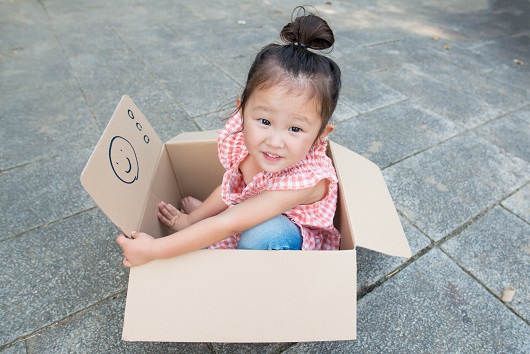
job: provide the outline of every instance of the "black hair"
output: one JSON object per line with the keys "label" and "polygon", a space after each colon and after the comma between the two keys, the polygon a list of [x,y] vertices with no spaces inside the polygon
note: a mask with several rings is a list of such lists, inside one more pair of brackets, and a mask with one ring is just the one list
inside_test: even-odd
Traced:
{"label": "black hair", "polygon": [[332,48],[334,41],[334,35],[327,22],[317,15],[307,12],[304,7],[298,7],[293,11],[293,15],[297,14],[296,18],[282,28],[280,35],[281,39],[286,45],[270,44],[266,46],[257,54],[248,74],[247,80],[242,94],[239,109],[243,115],[246,103],[255,89],[266,89],[278,84],[286,84],[295,89],[310,88],[310,98],[317,96],[319,104],[319,113],[322,118],[321,128],[317,137],[321,134],[328,123],[337,105],[341,84],[341,72],[337,64],[330,58],[313,51]]}

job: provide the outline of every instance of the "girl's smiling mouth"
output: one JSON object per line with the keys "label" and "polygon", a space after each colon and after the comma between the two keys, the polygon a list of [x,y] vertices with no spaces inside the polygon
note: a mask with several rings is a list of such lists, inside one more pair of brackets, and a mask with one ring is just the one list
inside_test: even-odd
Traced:
{"label": "girl's smiling mouth", "polygon": [[273,161],[277,161],[282,158],[281,156],[274,154],[266,152],[262,152],[263,156],[268,160]]}

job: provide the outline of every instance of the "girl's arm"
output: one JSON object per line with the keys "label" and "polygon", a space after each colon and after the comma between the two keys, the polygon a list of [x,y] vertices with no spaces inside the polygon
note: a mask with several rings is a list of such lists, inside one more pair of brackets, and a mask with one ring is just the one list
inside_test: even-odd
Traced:
{"label": "girl's arm", "polygon": [[125,257],[124,264],[127,267],[143,264],[155,259],[169,258],[206,247],[230,236],[235,233],[244,231],[272,218],[301,204],[308,204],[319,200],[324,196],[327,189],[327,182],[323,180],[313,188],[293,191],[267,191],[230,208],[219,214],[204,219],[180,231],[166,237],[155,239],[144,233],[132,233],[133,240],[127,239],[123,234],[119,234],[117,241],[123,249]]}

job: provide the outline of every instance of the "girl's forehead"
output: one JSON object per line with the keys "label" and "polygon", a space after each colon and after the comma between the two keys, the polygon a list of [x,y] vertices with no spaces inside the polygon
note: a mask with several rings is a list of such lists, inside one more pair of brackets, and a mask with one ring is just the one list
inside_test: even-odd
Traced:
{"label": "girl's forehead", "polygon": [[291,116],[298,116],[311,117],[311,120],[321,120],[319,108],[320,108],[319,102],[315,96],[303,90],[293,90],[286,86],[279,86],[258,89],[253,92],[249,99],[249,107],[252,111],[259,112],[267,112],[271,113],[280,111]]}
{"label": "girl's forehead", "polygon": [[252,92],[251,96],[258,96],[262,97],[267,96],[277,98],[282,98],[309,101],[315,99],[316,97],[315,93],[311,86],[312,85],[305,85],[296,83],[282,82],[277,84],[269,85],[265,85],[258,87]]}
{"label": "girl's forehead", "polygon": [[277,107],[281,105],[288,105],[294,108],[298,108],[302,106],[309,106],[314,107],[316,111],[319,104],[316,96],[305,90],[292,90],[286,87],[271,87],[266,89],[258,89],[251,95],[250,99],[254,105],[259,105],[263,104],[272,106],[273,107]]}

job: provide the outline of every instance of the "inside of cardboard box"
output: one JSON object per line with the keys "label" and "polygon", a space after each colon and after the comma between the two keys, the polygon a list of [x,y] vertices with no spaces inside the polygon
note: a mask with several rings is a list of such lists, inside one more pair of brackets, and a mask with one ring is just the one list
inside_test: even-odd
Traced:
{"label": "inside of cardboard box", "polygon": [[219,161],[217,151],[217,140],[213,141],[188,141],[170,142],[166,143],[166,149],[168,153],[174,175],[177,182],[181,197],[192,196],[200,200],[205,200],[215,188],[221,184],[224,172],[224,169]]}

